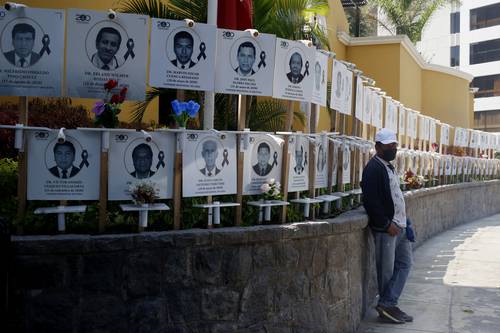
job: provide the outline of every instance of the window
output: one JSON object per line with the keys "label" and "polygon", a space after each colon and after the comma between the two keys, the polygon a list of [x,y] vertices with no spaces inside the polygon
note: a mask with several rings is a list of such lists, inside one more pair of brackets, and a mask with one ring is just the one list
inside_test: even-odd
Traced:
{"label": "window", "polygon": [[450,66],[452,67],[459,66],[460,64],[460,46],[452,46],[450,49]]}
{"label": "window", "polygon": [[450,33],[452,34],[461,32],[460,31],[460,12],[455,12],[450,14]]}
{"label": "window", "polygon": [[473,9],[470,12],[470,30],[472,30],[489,27],[497,25],[500,25],[500,3],[490,5]]}
{"label": "window", "polygon": [[472,81],[472,86],[479,88],[478,92],[475,94],[475,98],[488,97],[500,96],[500,74],[495,74],[497,75],[492,75],[477,77]]}
{"label": "window", "polygon": [[500,60],[500,39],[496,39],[492,40],[475,43],[470,43],[470,64],[478,64],[487,62],[498,61]]}

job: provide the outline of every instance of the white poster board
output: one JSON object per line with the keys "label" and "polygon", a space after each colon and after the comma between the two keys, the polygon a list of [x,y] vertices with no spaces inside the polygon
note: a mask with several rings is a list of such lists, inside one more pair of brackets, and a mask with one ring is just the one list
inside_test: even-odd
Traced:
{"label": "white poster board", "polygon": [[213,91],[214,87],[216,47],[216,26],[199,23],[195,23],[193,27],[188,27],[185,21],[159,19],[155,18],[152,20],[151,35],[150,60],[150,69],[149,84],[154,87],[194,90]]}
{"label": "white poster board", "polygon": [[[281,181],[282,148],[284,140],[280,137],[268,134],[253,134],[249,136],[249,144],[244,154],[243,185],[243,195],[249,195],[262,194],[260,188],[262,184],[270,179],[274,179],[277,181]],[[243,135],[241,139],[243,141]]]}
{"label": "white poster board", "polygon": [[437,142],[436,139],[436,120],[431,118],[429,120],[429,138],[431,145]]}
{"label": "white poster board", "polygon": [[345,64],[339,61],[334,60],[333,64],[332,75],[332,86],[330,98],[330,108],[334,109],[343,114],[351,115],[352,101],[352,95],[353,73],[349,70]]}
{"label": "white poster board", "polygon": [[337,185],[337,179],[338,171],[339,165],[338,167],[339,154],[339,150],[341,147],[341,145],[339,143],[335,142],[333,144],[333,156],[331,157],[332,165],[332,184],[333,186]]}
{"label": "white poster board", "polygon": [[394,102],[391,98],[386,98],[385,101],[386,101],[385,116],[385,123],[384,127],[389,129],[397,133],[398,129],[398,125],[397,108]]}
{"label": "white poster board", "polygon": [[20,10],[7,11],[2,8],[0,12],[0,46],[3,56],[0,57],[0,95],[7,96],[47,96],[56,97],[61,95],[64,52],[64,22],[65,14],[63,10],[51,9],[24,8]]}
{"label": "white poster board", "polygon": [[356,90],[355,111],[355,116],[357,120],[363,121],[364,117],[363,115],[364,111],[363,107],[364,95],[363,95],[365,90],[363,84],[363,82],[360,76],[357,76],[356,81]]}
{"label": "white poster board", "polygon": [[407,110],[407,128],[408,134],[407,134],[410,138],[415,139],[417,138],[417,125],[418,117],[417,119],[418,114],[416,112],[409,110]]}
{"label": "white poster board", "polygon": [[383,124],[383,113],[382,115],[383,109],[383,97],[374,91],[372,91],[372,103],[373,107],[372,112],[372,117],[371,124],[377,128],[378,129],[382,128]]}
{"label": "white poster board", "polygon": [[342,146],[342,155],[343,159],[342,168],[342,180],[343,184],[350,184],[351,182],[351,171],[350,173],[351,165],[351,150],[349,144],[345,143]]}
{"label": "white poster board", "polygon": [[367,86],[366,85],[363,89],[363,120],[362,118],[363,123],[367,124],[371,124],[372,114],[373,105],[372,100],[372,90]]}
{"label": "white poster board", "polygon": [[313,85],[313,74],[316,52],[314,47],[307,47],[303,42],[276,38],[276,48],[275,57],[281,61],[275,61],[273,88],[273,97],[290,100],[303,101],[307,102],[311,101]]}
{"label": "white poster board", "polygon": [[440,144],[447,146],[449,145],[449,133],[450,129],[449,125],[445,124],[441,124],[440,140]]}
{"label": "white poster board", "polygon": [[303,191],[308,189],[309,173],[309,140],[304,136],[298,135],[288,137],[289,143],[289,152],[291,156],[290,160],[289,169],[288,190],[291,192]]}
{"label": "white poster board", "polygon": [[109,168],[108,183],[108,200],[131,200],[129,188],[134,185],[146,181],[150,182],[155,186],[158,195],[160,199],[172,198],[173,194],[173,174],[175,154],[175,136],[173,133],[161,132],[154,132],[150,133],[152,139],[148,142],[142,133],[129,131],[119,132],[110,132],[110,143],[108,163]]}
{"label": "white poster board", "polygon": [[316,58],[314,64],[314,81],[312,93],[312,97],[311,102],[322,106],[326,108],[327,92],[327,80],[328,60],[328,56],[322,52],[316,51]]}
{"label": "white poster board", "polygon": [[68,9],[66,57],[66,96],[86,98],[104,98],[106,94],[104,88],[104,84],[111,79],[118,81],[117,91],[124,87],[128,87],[127,100],[144,100],[146,88],[146,76],[149,17],[145,15],[118,13],[114,19],[109,19],[107,12],[76,9]]}
{"label": "white poster board", "polygon": [[316,170],[315,179],[315,188],[326,188],[328,185],[328,160],[329,156],[328,151],[329,151],[328,146],[329,141],[326,135],[322,135],[315,138],[315,166]]}
{"label": "white poster board", "polygon": [[236,134],[225,133],[220,135],[208,131],[206,132],[188,132],[183,134],[183,177],[182,181],[183,187],[183,197],[190,197],[211,195],[236,194],[237,171],[236,148]]}
{"label": "white poster board", "polygon": [[28,167],[27,196],[28,200],[97,200],[99,196],[100,150],[100,133],[87,131],[65,130],[65,142],[58,142],[58,130],[50,131],[27,131],[28,157]]}
{"label": "white poster board", "polygon": [[407,111],[406,113],[406,108],[400,105],[398,109],[399,109],[399,113],[398,118],[399,119],[398,123],[398,127],[399,131],[398,130],[399,135],[405,135],[406,131],[406,117]]}
{"label": "white poster board", "polygon": [[274,68],[274,59],[276,40],[275,35],[260,33],[257,37],[253,37],[250,32],[224,29],[217,29],[217,55],[215,81],[215,91],[221,93],[261,96],[272,96]]}

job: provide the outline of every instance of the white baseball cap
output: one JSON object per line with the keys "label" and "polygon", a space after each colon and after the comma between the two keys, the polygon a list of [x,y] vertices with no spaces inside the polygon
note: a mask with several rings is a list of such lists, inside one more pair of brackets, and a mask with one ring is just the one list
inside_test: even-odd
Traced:
{"label": "white baseball cap", "polygon": [[385,144],[398,143],[396,135],[396,133],[391,130],[387,128],[382,128],[376,133],[375,138],[375,142],[379,142],[383,144]]}

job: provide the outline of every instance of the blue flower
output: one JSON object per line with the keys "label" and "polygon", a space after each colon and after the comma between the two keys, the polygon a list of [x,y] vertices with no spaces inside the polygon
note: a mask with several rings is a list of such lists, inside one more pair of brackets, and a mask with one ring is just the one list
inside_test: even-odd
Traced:
{"label": "blue flower", "polygon": [[173,100],[171,103],[171,105],[175,115],[178,116],[180,116],[181,115],[183,110],[181,108],[181,103],[177,100]]}
{"label": "blue flower", "polygon": [[191,100],[187,103],[187,111],[188,115],[192,118],[194,118],[198,112],[200,108],[200,105],[197,103]]}

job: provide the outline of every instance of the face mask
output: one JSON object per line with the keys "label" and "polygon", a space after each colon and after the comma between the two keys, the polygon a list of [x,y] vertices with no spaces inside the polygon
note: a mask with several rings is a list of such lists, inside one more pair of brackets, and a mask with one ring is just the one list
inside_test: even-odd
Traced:
{"label": "face mask", "polygon": [[382,153],[382,158],[386,161],[391,161],[395,159],[397,153],[397,149],[395,148],[396,149],[392,149],[384,150]]}

